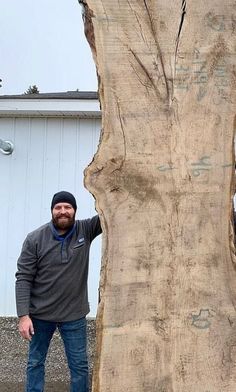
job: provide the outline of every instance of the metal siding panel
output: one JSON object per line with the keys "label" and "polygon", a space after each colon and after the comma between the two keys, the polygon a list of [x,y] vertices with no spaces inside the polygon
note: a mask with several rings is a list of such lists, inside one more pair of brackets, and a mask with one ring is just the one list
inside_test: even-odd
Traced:
{"label": "metal siding panel", "polygon": [[77,129],[75,120],[65,119],[67,120],[62,120],[62,133],[60,149],[60,161],[59,185],[59,189],[65,189],[72,192],[74,190],[75,182],[74,182],[76,174],[76,160],[77,154],[76,135]]}
{"label": "metal siding panel", "polygon": [[88,121],[84,120],[80,120],[80,125],[78,145],[78,164],[77,168],[78,176],[78,182],[77,193],[79,197],[79,201],[83,208],[79,212],[81,218],[85,218],[89,215],[94,214],[94,199],[90,196],[88,198],[89,192],[83,187],[84,179],[84,169],[89,165],[92,160],[93,156],[95,152],[93,146],[93,136],[94,120],[90,120]]}
{"label": "metal siding panel", "polygon": [[15,221],[15,216],[17,216],[17,219],[20,224],[21,230],[25,232],[27,230],[26,223],[26,213],[28,206],[27,192],[28,188],[28,157],[30,149],[30,119],[16,119],[15,126],[15,150],[12,156],[13,157],[12,178],[11,190],[12,196],[11,221],[12,225]]}
{"label": "metal siding panel", "polygon": [[[0,202],[2,207],[1,216],[0,247],[1,251],[0,264],[0,268],[1,272],[0,277],[0,288],[1,292],[0,299],[0,307],[1,313],[5,314],[7,311],[6,307],[8,286],[10,286],[9,277],[8,271],[10,267],[9,248],[15,245],[10,243],[9,238],[9,232],[11,228],[9,224],[9,219],[11,208],[11,199],[12,167],[13,155],[5,155],[0,152],[0,163],[1,179],[0,198]],[[4,140],[9,140],[14,141],[14,119],[5,119],[0,122],[0,138]]]}
{"label": "metal siding panel", "polygon": [[62,119],[47,119],[47,136],[46,140],[45,163],[45,181],[47,185],[45,188],[44,197],[45,201],[51,198],[52,192],[53,194],[56,186],[57,190],[59,186],[60,166],[61,140],[62,129]]}
{"label": "metal siding panel", "polygon": [[46,119],[39,119],[31,119],[30,124],[30,146],[28,154],[28,175],[27,198],[27,203],[28,207],[26,219],[26,232],[32,231],[42,220],[42,212],[43,206],[42,197],[44,180],[45,166],[45,161],[44,157],[45,155],[47,134],[46,123]]}
{"label": "metal siding panel", "polygon": [[24,234],[27,229],[26,221],[27,219],[28,201],[27,196],[29,178],[28,177],[28,156],[30,148],[30,119],[15,119],[15,136],[14,141],[15,145],[15,149],[12,155],[11,180],[9,204],[10,204],[9,216],[8,218],[9,226],[7,231],[8,237],[8,252],[6,274],[6,278],[8,283],[6,289],[5,315],[11,315],[14,310],[15,314],[15,303],[14,288],[16,265],[16,260],[21,246],[21,242],[24,238]]}

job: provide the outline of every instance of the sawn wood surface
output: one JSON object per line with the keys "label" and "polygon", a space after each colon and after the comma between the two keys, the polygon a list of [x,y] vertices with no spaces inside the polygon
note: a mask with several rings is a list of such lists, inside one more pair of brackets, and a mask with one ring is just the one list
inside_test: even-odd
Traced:
{"label": "sawn wood surface", "polygon": [[236,49],[236,2],[228,0],[193,1],[159,0],[83,0],[86,35],[91,46],[99,77],[99,93],[103,115],[101,139],[98,151],[86,172],[85,185],[94,195],[103,226],[103,257],[100,288],[101,296],[97,319],[97,361],[94,375],[93,392],[236,392],[236,277],[231,219],[234,187],[234,146],[236,87],[235,53]]}

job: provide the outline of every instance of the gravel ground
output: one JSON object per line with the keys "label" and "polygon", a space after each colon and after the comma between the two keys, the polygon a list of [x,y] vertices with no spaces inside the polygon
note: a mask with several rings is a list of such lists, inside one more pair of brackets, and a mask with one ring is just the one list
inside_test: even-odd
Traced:
{"label": "gravel ground", "polygon": [[[0,317],[0,392],[24,392],[25,370],[27,357],[28,343],[21,338],[18,331],[16,318],[6,318]],[[46,371],[46,379],[45,392],[69,392],[69,375],[62,342],[58,333],[55,333],[50,346],[47,358]],[[95,319],[88,319],[87,327],[88,335],[88,348],[90,379],[91,381],[92,369],[95,352]]]}

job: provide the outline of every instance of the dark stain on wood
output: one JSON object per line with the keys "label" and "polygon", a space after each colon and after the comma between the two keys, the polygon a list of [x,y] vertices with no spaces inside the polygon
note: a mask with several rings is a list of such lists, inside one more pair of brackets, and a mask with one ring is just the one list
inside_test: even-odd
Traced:
{"label": "dark stain on wood", "polygon": [[94,13],[93,12],[89,7],[86,1],[84,0],[79,0],[79,4],[81,5],[83,9],[83,13],[84,31],[86,37],[89,44],[94,55],[96,55],[96,51],[95,38],[93,25],[92,18],[94,17]]}

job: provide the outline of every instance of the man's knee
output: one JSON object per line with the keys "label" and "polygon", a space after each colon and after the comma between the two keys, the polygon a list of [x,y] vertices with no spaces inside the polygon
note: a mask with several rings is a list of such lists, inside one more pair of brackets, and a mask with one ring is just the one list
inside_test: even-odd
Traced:
{"label": "man's knee", "polygon": [[46,358],[45,356],[39,355],[38,356],[30,357],[28,360],[27,368],[29,369],[30,368],[35,368],[39,367],[44,366]]}

